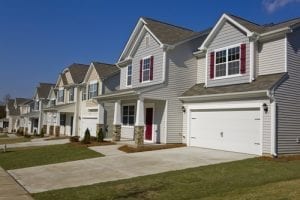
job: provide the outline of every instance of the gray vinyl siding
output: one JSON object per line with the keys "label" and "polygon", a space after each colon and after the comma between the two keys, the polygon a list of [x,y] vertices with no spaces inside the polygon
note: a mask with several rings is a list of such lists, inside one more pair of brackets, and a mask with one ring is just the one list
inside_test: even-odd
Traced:
{"label": "gray vinyl siding", "polygon": [[201,43],[199,39],[195,39],[191,41],[181,45],[172,50],[167,53],[167,72],[166,85],[159,89],[156,89],[143,95],[146,98],[150,98],[166,100],[167,111],[166,115],[167,121],[167,130],[166,143],[183,143],[183,125],[182,106],[182,102],[177,99],[181,94],[197,82],[197,73],[195,73],[197,70],[197,60],[192,53]]}
{"label": "gray vinyl siding", "polygon": [[258,45],[258,67],[256,68],[258,75],[263,75],[275,73],[280,73],[285,71],[285,53],[284,55],[285,49],[285,38],[280,38],[282,39],[278,39],[271,41],[266,42]]}
{"label": "gray vinyl siding", "polygon": [[267,103],[268,108],[268,112],[266,114],[264,111],[263,116],[262,122],[263,124],[263,138],[262,143],[263,153],[266,154],[271,154],[271,110],[270,103]]}
{"label": "gray vinyl siding", "polygon": [[[156,84],[162,81],[162,77],[163,73],[162,72],[163,54],[163,50],[160,46],[158,42],[148,33],[146,33],[136,48],[136,51],[133,56],[132,63],[132,88],[151,85]],[[140,69],[140,60],[149,56],[154,56],[153,73],[153,80],[148,82],[143,83],[143,82],[139,83]],[[128,88],[126,83],[127,77],[127,67],[122,67],[121,70],[121,84],[120,88],[123,89]],[[150,46],[146,47],[145,38],[149,36],[149,45]]]}
{"label": "gray vinyl siding", "polygon": [[289,154],[300,153],[300,144],[296,143],[297,138],[300,138],[300,39],[300,31],[299,29],[287,35],[287,61],[288,79],[284,82],[277,88],[275,92],[275,96],[277,104],[277,131],[278,153],[281,154]]}
{"label": "gray vinyl siding", "polygon": [[[246,35],[237,28],[231,24],[227,22],[225,22],[223,26],[217,34],[210,44],[208,48],[208,52],[207,67],[208,67],[207,74],[208,79],[207,83],[207,87],[211,87],[223,85],[239,84],[242,83],[249,82],[250,76],[250,64],[249,60],[250,56],[250,51],[249,40]],[[210,64],[210,56],[209,56],[211,52],[221,48],[223,48],[234,45],[240,45],[241,43],[245,43],[246,45],[246,73],[240,76],[236,77],[232,77],[220,79],[211,79],[209,78],[210,72],[209,68]]]}
{"label": "gray vinyl siding", "polygon": [[119,73],[115,75],[105,80],[104,79],[103,85],[103,89],[102,94],[106,94],[110,92],[118,90],[120,86],[120,73]]}
{"label": "gray vinyl siding", "polygon": [[206,69],[205,71],[206,65],[206,57],[204,56],[205,57],[198,58],[197,61],[197,67],[198,65],[197,74],[197,83],[204,83],[205,81],[205,73]]}

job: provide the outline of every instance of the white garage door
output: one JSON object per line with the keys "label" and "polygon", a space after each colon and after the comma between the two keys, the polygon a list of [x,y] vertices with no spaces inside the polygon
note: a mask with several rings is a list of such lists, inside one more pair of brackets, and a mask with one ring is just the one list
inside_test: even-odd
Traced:
{"label": "white garage door", "polygon": [[261,154],[260,120],[260,113],[259,109],[242,109],[228,110],[222,109],[224,110],[200,110],[191,112],[190,126],[190,146],[196,146],[200,147],[218,149],[222,150],[253,154]]}
{"label": "white garage door", "polygon": [[88,128],[90,132],[91,136],[96,136],[96,132],[97,118],[82,118],[81,123],[81,131],[80,136],[83,137],[86,130]]}

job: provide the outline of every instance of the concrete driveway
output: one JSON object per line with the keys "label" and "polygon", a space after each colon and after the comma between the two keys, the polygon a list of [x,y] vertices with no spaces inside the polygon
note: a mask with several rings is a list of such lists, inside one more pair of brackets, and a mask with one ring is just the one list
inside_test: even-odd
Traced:
{"label": "concrete driveway", "polygon": [[[103,182],[112,181],[153,174],[175,170],[179,170],[194,167],[202,166],[219,163],[245,159],[253,157],[253,155],[241,154],[237,153],[191,147],[184,147],[180,148],[162,150],[128,154],[114,154],[99,158],[89,159],[62,163],[28,168],[13,170],[8,172],[31,193],[35,193],[40,192],[57,189],[87,185]],[[113,147],[111,146],[107,148],[117,148],[117,144]]]}

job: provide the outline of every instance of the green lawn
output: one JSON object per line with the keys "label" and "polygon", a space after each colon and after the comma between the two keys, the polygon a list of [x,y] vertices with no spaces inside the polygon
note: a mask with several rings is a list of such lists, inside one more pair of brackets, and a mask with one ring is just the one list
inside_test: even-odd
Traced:
{"label": "green lawn", "polygon": [[0,134],[0,139],[4,138],[8,138],[7,134]]}
{"label": "green lawn", "polygon": [[228,200],[245,199],[262,199],[266,200],[273,199],[300,199],[300,160],[292,161],[268,161],[256,158],[246,160],[189,169],[141,177],[125,180],[96,184],[89,186],[57,190],[41,193],[33,194],[34,199],[48,200],[59,199],[63,200],[72,199],[90,200],[111,199],[159,199],[163,200],[202,199],[209,200],[224,199]]}
{"label": "green lawn", "polygon": [[30,138],[20,137],[15,138],[3,137],[4,138],[0,138],[0,145],[3,144],[11,144],[15,143],[28,142],[32,140]]}
{"label": "green lawn", "polygon": [[101,154],[96,152],[89,149],[85,147],[76,146],[69,144],[63,144],[61,145],[53,145],[41,147],[19,148],[12,149],[8,149],[9,151],[5,153],[1,152],[0,155],[0,166],[6,170],[22,168],[55,163],[78,160],[97,157],[104,156]]}

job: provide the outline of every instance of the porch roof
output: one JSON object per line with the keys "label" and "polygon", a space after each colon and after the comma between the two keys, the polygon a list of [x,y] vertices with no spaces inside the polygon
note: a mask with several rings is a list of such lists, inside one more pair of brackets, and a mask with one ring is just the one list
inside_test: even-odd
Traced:
{"label": "porch roof", "polygon": [[2,118],[1,117],[0,122],[9,122],[9,119],[7,118]]}
{"label": "porch roof", "polygon": [[75,110],[75,104],[74,102],[72,103],[58,105],[51,107],[42,109],[46,112],[48,112],[55,111],[60,112],[73,113]]}
{"label": "porch roof", "polygon": [[95,99],[101,101],[105,101],[116,100],[124,98],[137,98],[139,95],[141,93],[136,90],[132,89],[123,89],[125,90],[120,90],[116,91],[106,94],[101,95],[97,97],[95,97]]}
{"label": "porch roof", "polygon": [[243,94],[250,93],[260,93],[265,95],[266,96],[268,90],[270,90],[281,80],[288,74],[286,73],[279,73],[275,74],[265,75],[258,76],[256,80],[250,83],[244,83],[240,84],[230,85],[211,87],[205,87],[204,83],[198,84],[195,85],[185,92],[179,97],[179,99],[184,100],[189,98],[193,98],[197,97],[201,98],[205,97],[218,96],[221,98],[221,96],[225,96],[238,94],[245,93]]}
{"label": "porch roof", "polygon": [[41,112],[38,111],[34,111],[29,113],[23,114],[22,113],[21,117],[37,118],[39,117],[39,113]]}

